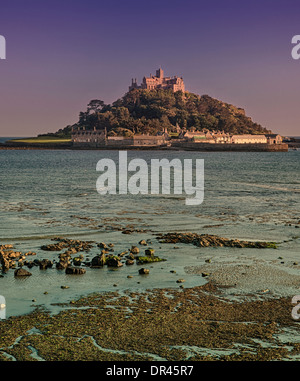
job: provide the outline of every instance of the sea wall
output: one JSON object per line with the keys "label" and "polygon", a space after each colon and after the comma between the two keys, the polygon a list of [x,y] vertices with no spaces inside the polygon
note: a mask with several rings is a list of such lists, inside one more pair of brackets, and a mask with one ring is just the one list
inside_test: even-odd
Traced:
{"label": "sea wall", "polygon": [[206,151],[229,151],[244,152],[242,151],[251,152],[259,152],[263,151],[272,152],[288,152],[288,144],[266,144],[262,143],[250,144],[220,144],[216,143],[216,144],[209,143],[179,142],[172,142],[172,147],[185,150]]}
{"label": "sea wall", "polygon": [[118,149],[133,150],[160,150],[158,149],[170,150],[205,151],[246,152],[287,152],[289,148],[288,144],[233,144],[215,144],[205,143],[183,142],[175,142],[171,142],[171,146],[166,144],[162,145],[140,145],[112,144],[88,143],[64,143],[66,144],[58,143],[43,143],[39,144],[35,143],[12,143],[0,144],[0,149],[66,149],[91,150],[95,149],[104,150]]}

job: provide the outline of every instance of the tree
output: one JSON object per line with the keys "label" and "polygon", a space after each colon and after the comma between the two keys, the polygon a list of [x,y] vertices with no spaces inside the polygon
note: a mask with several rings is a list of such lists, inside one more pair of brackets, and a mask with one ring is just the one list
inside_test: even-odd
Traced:
{"label": "tree", "polygon": [[101,111],[105,105],[105,104],[102,100],[94,99],[95,100],[91,100],[87,106],[87,111],[90,115],[91,111],[94,113],[97,113]]}

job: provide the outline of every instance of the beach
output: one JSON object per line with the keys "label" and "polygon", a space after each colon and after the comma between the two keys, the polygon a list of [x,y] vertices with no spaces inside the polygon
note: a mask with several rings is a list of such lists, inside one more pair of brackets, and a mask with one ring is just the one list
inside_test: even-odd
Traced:
{"label": "beach", "polygon": [[[140,157],[144,159],[186,157],[204,159],[205,175],[205,190],[203,204],[195,206],[185,206],[185,195],[99,195],[96,190],[96,162],[103,157],[115,159],[117,153],[113,151],[25,150],[2,150],[0,154],[2,194],[1,203],[1,245],[13,245],[9,250],[21,253],[14,266],[0,276],[0,294],[6,297],[6,319],[1,321],[3,335],[0,344],[0,360],[139,360],[143,361],[182,360],[244,360],[297,359],[300,352],[296,334],[298,321],[292,318],[292,298],[300,293],[299,241],[300,237],[299,181],[299,151],[291,151],[287,153],[239,152],[214,153],[149,151],[127,153],[131,158]],[[80,275],[56,268],[62,255],[73,247],[77,249],[68,255],[73,268],[84,270]],[[107,250],[105,255],[119,258],[120,265],[91,266],[93,259],[101,254],[102,250]],[[151,248],[162,261],[138,263],[137,256],[147,257],[146,250]],[[244,245],[239,242],[273,243],[266,247]],[[133,247],[139,248],[131,264],[126,263]],[[31,276],[15,276],[15,271],[20,268],[30,272]],[[169,242],[164,241],[171,234],[181,234],[180,240]],[[41,266],[47,260],[53,263],[49,266]],[[144,267],[149,273],[139,273]]]}

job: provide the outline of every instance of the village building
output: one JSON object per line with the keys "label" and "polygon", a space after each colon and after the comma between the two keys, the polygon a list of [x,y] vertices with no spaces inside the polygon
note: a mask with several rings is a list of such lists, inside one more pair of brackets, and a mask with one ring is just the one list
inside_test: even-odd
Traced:
{"label": "village building", "polygon": [[167,135],[165,131],[159,135],[154,136],[152,135],[142,134],[140,135],[136,134],[130,137],[120,136],[107,136],[106,130],[87,130],[83,127],[72,131],[72,141],[74,146],[78,146],[99,147],[108,146],[115,147],[140,146],[157,146],[166,145],[167,141]]}
{"label": "village building", "polygon": [[88,144],[92,145],[96,145],[105,141],[106,137],[106,131],[104,130],[96,130],[95,128],[92,130],[86,130],[83,126],[82,128],[72,129],[71,138],[74,146],[75,145],[79,145],[88,143]]}
{"label": "village building", "polygon": [[172,90],[173,92],[180,91],[185,92],[185,87],[184,82],[182,77],[175,76],[171,77],[164,77],[164,72],[161,68],[156,71],[156,76],[152,76],[150,73],[150,77],[144,77],[142,82],[139,86],[136,79],[132,79],[132,83],[129,87],[129,91],[133,89],[141,89],[152,90],[157,89]]}
{"label": "village building", "polygon": [[268,134],[264,135],[266,136],[268,144],[282,144],[283,141],[282,136],[281,136],[278,134]]}
{"label": "village building", "polygon": [[231,141],[231,135],[228,133],[223,132],[225,131],[216,131],[218,132],[213,131],[212,134],[213,138],[216,144],[217,143],[222,143],[220,144],[230,143]]}
{"label": "village building", "polygon": [[[160,146],[169,145],[171,138],[166,128],[164,129],[156,135],[140,134],[134,134],[128,137],[124,136],[107,136],[106,129],[102,130],[98,130],[95,128],[92,130],[87,130],[83,127],[72,130],[72,141],[74,146],[87,146],[96,147],[109,146],[114,147],[137,146]],[[270,134],[262,135],[249,134],[231,135],[222,131],[184,131],[180,130],[177,141],[186,142],[213,144],[282,144],[282,137],[277,134]]]}
{"label": "village building", "polygon": [[245,134],[242,134],[238,135],[232,135],[231,138],[231,143],[236,144],[258,144],[256,143],[263,144],[261,143],[266,144],[268,143],[267,139],[265,135],[259,135]]}
{"label": "village building", "polygon": [[186,141],[201,143],[230,143],[231,139],[231,138],[230,134],[226,133],[223,131],[211,131],[213,132],[207,131],[188,131],[180,134],[180,138],[184,139]]}

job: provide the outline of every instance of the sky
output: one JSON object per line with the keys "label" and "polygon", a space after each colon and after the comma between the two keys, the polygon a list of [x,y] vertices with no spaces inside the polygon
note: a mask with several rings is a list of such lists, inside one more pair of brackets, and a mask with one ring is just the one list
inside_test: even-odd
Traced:
{"label": "sky", "polygon": [[111,103],[124,95],[128,90],[132,78],[137,78],[138,83],[162,66],[166,76],[182,75],[187,90],[201,95],[206,94],[244,109],[251,119],[274,132],[287,136],[300,136],[299,110],[300,90],[300,61],[292,58],[292,37],[300,34],[300,0],[154,0],[150,1],[138,0],[0,0],[0,34],[6,38],[6,60],[0,60],[0,136],[18,137],[35,136],[40,133],[54,132],[77,121],[79,112],[84,110],[91,99],[100,99],[107,103]]}

